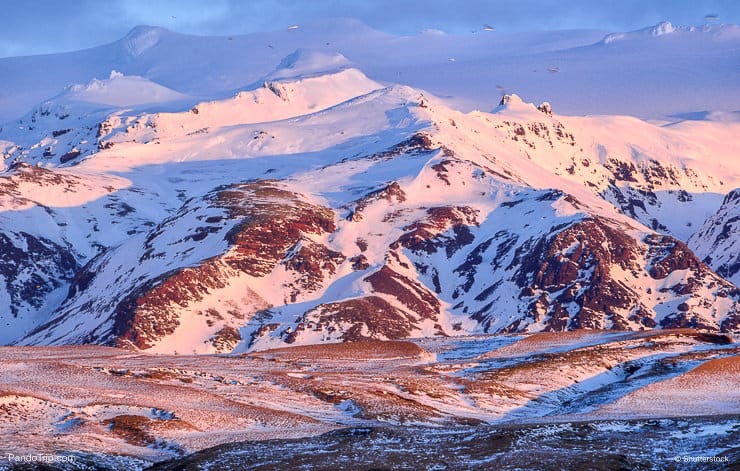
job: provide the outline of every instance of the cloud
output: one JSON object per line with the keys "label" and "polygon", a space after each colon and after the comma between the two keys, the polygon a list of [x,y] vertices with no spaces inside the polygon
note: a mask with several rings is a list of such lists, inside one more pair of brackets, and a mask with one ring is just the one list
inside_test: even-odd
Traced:
{"label": "cloud", "polygon": [[733,0],[623,0],[611,2],[596,2],[589,0],[432,0],[208,0],[108,0],[104,2],[97,0],[35,0],[28,2],[11,0],[3,3],[3,26],[0,30],[0,56],[41,53],[80,49],[114,41],[138,24],[150,24],[189,34],[225,35],[282,29],[293,23],[304,23],[328,17],[355,17],[375,28],[397,34],[414,34],[425,29],[436,29],[456,33],[468,33],[472,30],[480,30],[484,23],[491,24],[499,31],[529,31],[533,30],[590,28],[614,31],[627,31],[669,20],[677,24],[702,24],[706,14],[718,14],[721,22],[740,23],[740,2]]}

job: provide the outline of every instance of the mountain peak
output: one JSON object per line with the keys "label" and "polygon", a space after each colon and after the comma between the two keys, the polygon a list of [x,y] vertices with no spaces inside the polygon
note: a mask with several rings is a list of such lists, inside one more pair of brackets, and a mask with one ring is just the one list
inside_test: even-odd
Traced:
{"label": "mountain peak", "polygon": [[535,111],[538,109],[531,103],[525,102],[519,95],[511,93],[503,95],[500,101],[498,106],[493,110],[493,113],[504,111]]}
{"label": "mountain peak", "polygon": [[170,31],[161,27],[145,25],[138,25],[130,30],[122,40],[126,51],[133,57],[137,57],[146,51],[157,45],[163,36]]}
{"label": "mountain peak", "polygon": [[652,36],[660,36],[672,33],[676,31],[676,27],[669,21],[663,21],[649,29]]}
{"label": "mountain peak", "polygon": [[336,52],[326,52],[310,49],[300,48],[282,59],[276,68],[267,78],[270,79],[282,79],[309,76],[336,72],[352,66],[352,64],[343,54]]}
{"label": "mountain peak", "polygon": [[129,106],[152,103],[159,103],[185,99],[187,96],[140,76],[127,76],[113,69],[107,79],[100,79],[94,78],[85,84],[76,84],[71,86],[62,96],[70,100],[114,106]]}
{"label": "mountain peak", "polygon": [[617,41],[650,37],[655,38],[669,35],[680,32],[711,31],[714,27],[710,27],[705,29],[699,29],[695,27],[683,26],[677,26],[668,21],[662,21],[656,25],[629,32],[622,32],[607,34],[602,41],[602,43],[607,44]]}
{"label": "mountain peak", "polygon": [[518,104],[524,104],[523,100],[516,94],[506,94],[502,96],[500,101],[499,106],[515,106]]}

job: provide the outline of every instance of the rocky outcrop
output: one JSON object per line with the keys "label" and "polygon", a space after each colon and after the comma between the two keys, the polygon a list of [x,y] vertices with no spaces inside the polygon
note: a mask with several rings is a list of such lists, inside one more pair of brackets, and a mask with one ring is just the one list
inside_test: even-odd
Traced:
{"label": "rocky outcrop", "polygon": [[[150,348],[175,334],[178,329],[202,329],[213,332],[211,343],[216,350],[224,352],[228,345],[234,346],[239,327],[256,311],[267,307],[267,303],[249,286],[248,279],[265,277],[278,268],[289,275],[279,290],[285,290],[285,302],[292,302],[323,287],[326,278],[331,276],[346,257],[310,238],[335,231],[334,213],[329,209],[308,202],[300,195],[284,190],[276,182],[260,181],[222,187],[197,200],[190,200],[176,216],[165,221],[140,238],[139,255],[126,254],[127,247],[110,250],[99,256],[75,275],[73,270],[66,277],[74,277],[67,300],[61,309],[64,313],[38,331],[61,329],[67,316],[74,317],[81,309],[99,313],[95,316],[114,320],[109,328],[102,324],[91,331],[78,333],[83,341],[144,349]],[[191,266],[178,267],[177,259],[186,260],[202,244],[213,244],[215,255],[200,260],[196,258]],[[241,302],[220,301],[218,293],[237,289],[241,294]],[[113,282],[99,275],[104,272],[121,273]],[[138,267],[126,268],[132,256],[138,260]],[[69,338],[76,333],[59,332],[60,338]],[[129,287],[119,282],[128,277],[133,283]],[[159,273],[154,270],[173,265],[176,267]]]}
{"label": "rocky outcrop", "polygon": [[[469,228],[478,224],[475,210],[466,206],[453,207],[445,206],[426,209],[426,217],[404,227],[404,234],[389,247],[394,248],[403,247],[417,253],[424,253],[429,254],[434,253],[438,250],[444,249],[448,257],[464,246],[472,242],[473,238]],[[452,234],[439,235],[451,230]]]}
{"label": "rocky outcrop", "polygon": [[716,213],[707,219],[699,230],[689,239],[688,244],[702,260],[720,275],[733,282],[736,286],[740,285],[740,189],[735,189],[727,194],[724,198],[722,204]]}
{"label": "rocky outcrop", "polygon": [[392,182],[387,185],[377,190],[370,192],[354,203],[354,207],[346,218],[353,221],[358,221],[362,219],[362,214],[367,207],[380,201],[384,201],[390,204],[396,204],[404,202],[407,199],[405,194],[397,182]]}
{"label": "rocky outcrop", "polygon": [[64,287],[72,280],[79,267],[74,256],[67,247],[63,247],[44,237],[38,237],[28,233],[7,231],[0,234],[0,276],[2,280],[0,290],[9,301],[7,307],[11,316],[16,318],[20,315],[31,316],[44,306],[47,297],[51,292]]}
{"label": "rocky outcrop", "polygon": [[[511,280],[519,291],[518,297],[523,316],[506,326],[493,329],[506,332],[536,329],[555,331],[578,329],[635,329],[661,327],[667,328],[688,327],[728,331],[737,323],[740,292],[704,265],[682,242],[667,236],[648,235],[643,241],[636,240],[602,220],[592,218],[577,222],[554,234],[541,237],[534,242],[525,243],[516,248],[510,268],[515,270]],[[488,327],[494,324],[492,316],[498,311],[491,305],[474,313],[472,317]],[[492,299],[503,283],[490,286],[476,295],[475,299],[481,301]],[[491,241],[475,249],[467,265],[483,259],[476,253],[487,248]],[[718,317],[714,305],[727,303],[729,310]],[[500,238],[499,248],[506,248],[507,241],[516,243],[515,239]],[[470,290],[472,279],[461,285],[461,291]],[[460,266],[457,271],[469,274],[471,267]]]}
{"label": "rocky outcrop", "polygon": [[371,285],[373,292],[380,293],[393,297],[404,306],[409,313],[413,313],[421,319],[427,319],[436,320],[438,315],[440,314],[441,304],[434,294],[421,284],[395,271],[387,266],[383,266],[381,269],[363,279]]}
{"label": "rocky outcrop", "polygon": [[[545,331],[560,331],[580,328],[601,329],[607,328],[622,329],[629,328],[633,307],[638,307],[635,317],[645,310],[640,304],[640,296],[628,289],[619,278],[612,275],[615,270],[632,272],[637,276],[641,267],[637,264],[639,250],[637,242],[597,219],[588,219],[577,223],[551,236],[542,237],[530,252],[521,254],[519,266],[513,279],[530,300],[527,313],[536,322],[543,322]],[[654,326],[654,322],[648,317],[642,317],[637,322],[648,327]],[[516,323],[504,329],[508,331],[516,331]]]}

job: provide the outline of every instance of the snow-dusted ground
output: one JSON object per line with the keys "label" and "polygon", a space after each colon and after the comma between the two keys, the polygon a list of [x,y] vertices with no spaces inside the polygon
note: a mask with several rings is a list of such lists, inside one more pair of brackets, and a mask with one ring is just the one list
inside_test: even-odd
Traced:
{"label": "snow-dusted ground", "polygon": [[[740,415],[737,344],[718,344],[731,338],[724,336],[703,336],[691,330],[628,334],[592,333],[585,336],[531,335],[422,339],[412,342],[369,342],[298,347],[227,356],[149,355],[99,347],[5,347],[0,352],[0,431],[4,437],[0,453],[72,453],[84,460],[100,453],[156,462],[225,443],[314,436],[340,427],[450,427],[450,434],[468,424],[486,423],[499,426],[572,423],[611,420],[594,427],[628,427],[626,419]],[[723,429],[715,432],[722,436],[737,433],[737,422],[721,421]],[[712,420],[694,430],[713,430]]]}
{"label": "snow-dusted ground", "polygon": [[616,420],[597,422],[568,422],[560,424],[519,425],[511,424],[468,427],[383,426],[352,428],[305,439],[237,443],[215,447],[181,459],[176,459],[153,466],[154,470],[200,469],[225,469],[242,468],[246,462],[255,469],[423,469],[430,470],[473,469],[477,470],[586,469],[648,469],[652,470],[731,469],[740,457],[734,447],[740,428],[737,417],[651,420]]}

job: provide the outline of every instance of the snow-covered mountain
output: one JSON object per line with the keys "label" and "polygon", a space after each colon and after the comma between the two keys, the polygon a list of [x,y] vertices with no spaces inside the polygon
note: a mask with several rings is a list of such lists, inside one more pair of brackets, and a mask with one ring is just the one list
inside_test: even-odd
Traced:
{"label": "snow-covered mountain", "polygon": [[[30,345],[95,343],[169,352],[219,352],[367,338],[394,339],[423,336],[502,332],[693,327],[733,332],[740,321],[735,222],[740,181],[740,123],[733,121],[688,121],[662,126],[626,116],[563,116],[547,102],[537,107],[512,94],[491,112],[460,112],[427,91],[368,78],[355,58],[311,47],[298,48],[277,60],[233,67],[216,87],[225,54],[197,64],[202,78],[187,68],[172,82],[173,52],[187,47],[195,55],[220,40],[226,48],[246,38],[196,38],[140,27],[116,44],[64,56],[81,75],[93,58],[107,57],[107,80],[88,75],[0,129],[5,171],[0,176],[1,287],[3,342]],[[661,35],[638,33],[605,40],[569,54],[632,43],[622,55],[657,46],[651,41],[677,34],[677,45],[705,49],[739,42],[731,27],[668,31],[665,24]],[[361,28],[360,37],[383,41],[420,41],[424,38],[393,38]],[[291,31],[263,37],[283,48],[295,41]],[[35,67],[37,58],[18,58],[4,65]],[[730,91],[725,105],[738,104]],[[563,42],[582,40],[578,33]]]}
{"label": "snow-covered mountain", "polygon": [[716,119],[736,118],[740,96],[738,85],[740,26],[712,24],[700,27],[682,27],[665,23],[636,32],[618,33],[597,30],[547,31],[532,33],[510,33],[480,30],[465,34],[446,34],[440,31],[426,31],[414,36],[397,36],[377,31],[353,19],[335,19],[300,25],[298,29],[230,36],[202,37],[184,35],[153,26],[138,26],[119,41],[100,47],[64,54],[0,59],[0,122],[19,118],[31,108],[75,84],[88,84],[93,78],[106,79],[114,69],[128,77],[142,77],[176,92],[204,99],[229,96],[233,90],[264,80],[284,58],[301,48],[345,56],[372,78],[383,83],[401,83],[430,91],[458,110],[491,110],[499,102],[502,91],[515,92],[537,103],[548,99],[561,114],[619,114],[637,116],[644,119],[674,120],[710,116]]}

